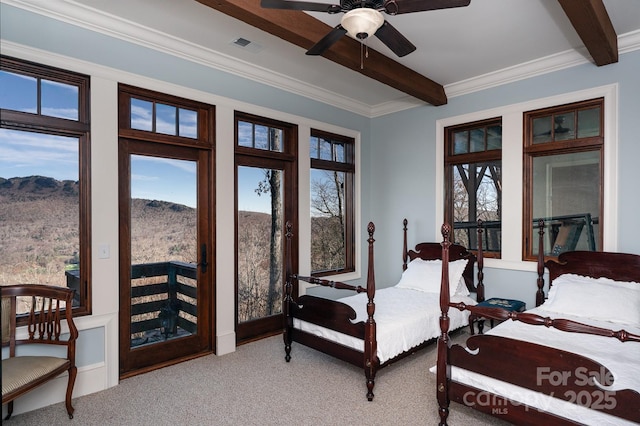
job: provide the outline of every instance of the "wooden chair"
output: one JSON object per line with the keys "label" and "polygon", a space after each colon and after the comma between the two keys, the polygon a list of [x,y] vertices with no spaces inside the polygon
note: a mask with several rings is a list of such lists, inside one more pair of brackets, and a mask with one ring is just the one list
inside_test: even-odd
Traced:
{"label": "wooden chair", "polygon": [[[76,340],[78,333],[72,317],[72,303],[74,291],[67,288],[53,286],[32,284],[22,285],[0,286],[0,292],[2,307],[1,315],[2,347],[9,346],[9,357],[2,360],[2,404],[8,404],[8,413],[4,420],[9,419],[13,412],[13,401],[19,397],[65,372],[68,372],[68,381],[66,394],[66,409],[71,420],[74,409],[71,403],[72,394],[77,372],[75,361]],[[66,356],[55,356],[51,354],[32,356],[21,355],[19,347],[32,344],[43,345],[53,345],[59,347],[66,347]],[[23,325],[23,320],[26,327],[24,334],[20,333],[16,337],[16,325]],[[18,313],[18,304],[26,304],[28,313]],[[61,322],[65,318],[68,329],[63,332]]]}

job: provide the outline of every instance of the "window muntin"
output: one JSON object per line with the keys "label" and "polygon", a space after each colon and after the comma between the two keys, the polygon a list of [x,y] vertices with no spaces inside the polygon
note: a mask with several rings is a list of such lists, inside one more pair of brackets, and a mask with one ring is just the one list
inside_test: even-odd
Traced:
{"label": "window muntin", "polygon": [[603,110],[603,98],[525,113],[525,137],[524,141],[525,167],[524,215],[523,231],[525,236],[523,251],[525,260],[534,260],[538,252],[538,221],[542,218],[545,222],[545,256],[554,257],[565,251],[576,250],[589,250],[594,251],[602,249],[602,236],[600,219],[603,208],[603,172],[602,168],[604,147]]}
{"label": "window muntin", "polygon": [[2,220],[3,238],[7,254],[0,261],[0,286],[19,282],[40,283],[72,288],[76,291],[74,302],[74,313],[89,313],[91,304],[90,294],[91,260],[89,163],[89,77],[74,73],[3,56],[0,65],[0,103],[2,118],[0,133],[0,168],[2,172],[0,190],[3,200],[0,210]]}
{"label": "window muntin", "polygon": [[311,131],[310,146],[311,167],[310,174],[311,251],[311,275],[322,276],[339,273],[355,271],[354,222],[354,139],[315,130]]}
{"label": "window muntin", "polygon": [[454,126],[445,129],[445,178],[446,182],[445,209],[446,220],[454,226],[454,241],[473,250],[477,249],[477,221],[481,219],[486,229],[485,237],[483,241],[483,248],[488,257],[500,257],[501,245],[502,181],[501,149],[502,145],[502,126],[500,118]]}

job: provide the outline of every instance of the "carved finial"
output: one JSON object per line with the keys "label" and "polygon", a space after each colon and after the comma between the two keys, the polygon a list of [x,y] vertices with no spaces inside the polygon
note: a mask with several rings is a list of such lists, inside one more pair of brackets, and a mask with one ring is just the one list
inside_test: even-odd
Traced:
{"label": "carved finial", "polygon": [[405,218],[403,221],[403,225],[406,230],[408,224],[408,220]]}
{"label": "carved finial", "polygon": [[373,234],[375,230],[375,226],[373,222],[369,222],[367,229],[370,237],[374,235]]}
{"label": "carved finial", "polygon": [[448,223],[444,223],[441,228],[441,232],[444,240],[447,241],[449,240],[449,237],[451,229],[450,225]]}
{"label": "carved finial", "polygon": [[286,228],[286,232],[285,236],[288,238],[290,238],[293,236],[292,231],[292,225],[291,221],[287,221],[285,226]]}
{"label": "carved finial", "polygon": [[543,219],[539,219],[538,222],[539,228],[539,232],[538,230],[539,235],[544,235],[544,221]]}

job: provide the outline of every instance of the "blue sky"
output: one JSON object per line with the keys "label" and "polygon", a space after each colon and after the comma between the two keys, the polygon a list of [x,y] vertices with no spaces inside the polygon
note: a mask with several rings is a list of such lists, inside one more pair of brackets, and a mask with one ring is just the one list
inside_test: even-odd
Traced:
{"label": "blue sky", "polygon": [[76,138],[48,135],[5,129],[0,129],[0,177],[8,178],[38,175],[52,177],[58,180],[78,180],[78,142]]}
{"label": "blue sky", "polygon": [[132,198],[167,201],[192,207],[197,207],[196,186],[197,169],[195,161],[171,159],[137,155],[131,155],[131,194]]}

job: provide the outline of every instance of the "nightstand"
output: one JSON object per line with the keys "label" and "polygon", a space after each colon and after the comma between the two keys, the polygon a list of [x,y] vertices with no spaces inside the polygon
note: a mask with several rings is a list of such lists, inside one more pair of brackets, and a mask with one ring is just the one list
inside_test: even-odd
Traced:
{"label": "nightstand", "polygon": [[[509,311],[522,312],[526,310],[526,306],[525,302],[517,300],[512,299],[496,298],[492,298],[485,301],[479,303],[475,306],[484,307],[499,307]],[[471,331],[473,335],[473,322],[476,321],[478,322],[478,329],[480,334],[483,334],[484,324],[484,318],[471,315],[470,318]],[[490,322],[492,329],[494,325],[494,320],[490,318]]]}

